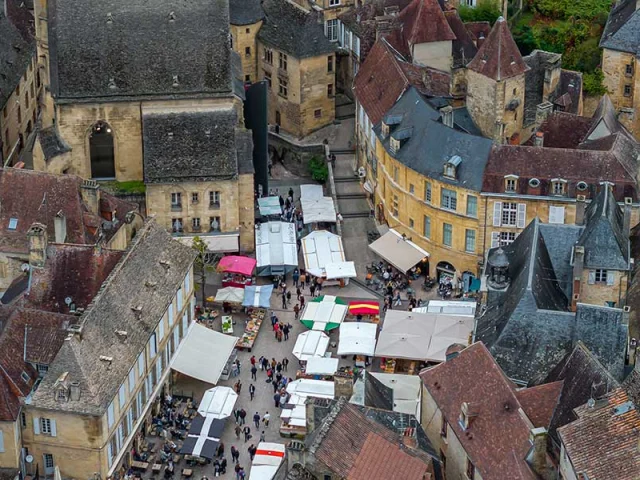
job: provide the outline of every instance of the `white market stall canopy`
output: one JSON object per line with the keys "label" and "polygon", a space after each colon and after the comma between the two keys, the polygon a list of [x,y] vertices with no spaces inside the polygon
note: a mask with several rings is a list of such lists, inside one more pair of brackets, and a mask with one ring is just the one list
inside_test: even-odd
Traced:
{"label": "white market stall canopy", "polygon": [[[239,252],[239,234],[206,235],[198,236],[204,243],[208,252],[227,253]],[[185,245],[191,247],[195,236],[174,236],[173,238],[179,241]]]}
{"label": "white market stall canopy", "polygon": [[420,418],[421,397],[422,385],[420,377],[416,375],[394,374],[370,372],[370,374],[386,386],[393,390],[393,411],[415,415],[417,419]]}
{"label": "white market stall canopy", "polygon": [[348,261],[350,262],[330,263],[325,265],[325,275],[328,280],[346,278],[356,278],[357,276],[354,262]]}
{"label": "white market stall canopy", "polygon": [[439,313],[451,315],[461,315],[474,316],[476,309],[476,301],[457,301],[435,300],[430,300],[427,305],[428,306],[415,308],[411,311],[421,313]]}
{"label": "white market stall canopy", "polygon": [[322,185],[300,185],[301,195],[300,199],[302,211],[305,224],[325,222],[335,223],[337,217],[333,200],[331,197],[324,197]]}
{"label": "white market stall canopy", "polygon": [[209,329],[196,323],[192,323],[185,338],[176,353],[171,365],[172,369],[191,377],[213,385],[217,383],[224,368],[237,342],[237,337],[226,335]]}
{"label": "white market stall canopy", "polygon": [[245,293],[243,288],[231,287],[220,288],[216,293],[215,300],[213,301],[220,303],[225,303],[223,302],[241,304],[244,299]]}
{"label": "white market stall canopy", "polygon": [[[255,234],[257,267],[260,270],[273,266],[296,268],[298,264],[298,257],[296,241],[296,228],[294,223],[275,221],[257,224]],[[266,276],[271,273],[267,270]]]}
{"label": "white market stall canopy", "polygon": [[261,215],[265,216],[276,215],[280,216],[282,213],[282,209],[280,205],[279,198],[278,196],[271,196],[269,197],[263,197],[258,199],[259,210]]}
{"label": "white market stall canopy", "polygon": [[231,416],[234,407],[238,397],[237,393],[232,388],[220,386],[206,391],[205,392],[198,408],[198,413],[203,416],[209,416],[220,419]]}
{"label": "white market stall canopy", "polygon": [[259,442],[256,453],[252,462],[250,473],[249,480],[272,480],[284,458],[285,454],[285,445],[279,443]]}
{"label": "white market stall canopy", "polygon": [[286,391],[292,395],[307,397],[309,396],[323,398],[328,398],[333,399],[335,395],[335,386],[334,382],[330,381],[307,379],[298,379],[287,384]]}
{"label": "white market stall canopy", "polygon": [[393,229],[388,229],[390,230],[368,246],[376,253],[376,254],[388,262],[402,272],[407,272],[430,254],[412,242],[403,238],[403,236]]}
{"label": "white market stall canopy", "polygon": [[270,285],[252,286],[246,286],[244,289],[244,297],[242,305],[246,307],[253,307],[270,308],[270,301],[274,286],[271,283]]}
{"label": "white market stall canopy", "polygon": [[345,263],[345,258],[344,249],[341,237],[325,230],[317,230],[312,232],[301,240],[305,268],[308,272],[317,277],[323,277],[327,274],[326,269],[328,265]]}
{"label": "white market stall canopy", "polygon": [[308,359],[305,368],[305,373],[309,375],[332,375],[336,373],[338,369],[339,363],[339,358],[313,357]]}
{"label": "white market stall canopy", "polygon": [[385,317],[383,327],[378,338],[378,342],[375,352],[376,357],[398,358],[436,362],[445,361],[447,347],[453,344],[469,345],[470,338],[474,327],[474,317],[465,316],[410,312],[395,310],[388,310]]}
{"label": "white market stall canopy", "polygon": [[320,331],[314,331],[312,330],[299,334],[293,349],[294,356],[300,360],[305,361],[313,357],[323,357],[325,354],[329,344],[329,336]]}
{"label": "white market stall canopy", "polygon": [[377,324],[365,322],[349,322],[341,324],[339,343],[337,353],[339,355],[360,355],[373,356],[375,352]]}
{"label": "white market stall canopy", "polygon": [[344,301],[337,297],[329,295],[325,295],[316,298],[307,303],[301,315],[300,320],[304,325],[313,330],[324,331],[331,330],[339,327],[342,323],[346,315],[348,309],[348,305]]}

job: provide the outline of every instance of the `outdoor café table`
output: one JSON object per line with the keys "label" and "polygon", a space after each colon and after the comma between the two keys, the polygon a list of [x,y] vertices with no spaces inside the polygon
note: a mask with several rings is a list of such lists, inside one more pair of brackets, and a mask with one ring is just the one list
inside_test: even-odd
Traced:
{"label": "outdoor caf\u00e9 table", "polygon": [[149,465],[149,463],[145,462],[144,462],[135,461],[131,462],[131,467],[136,470],[146,471]]}
{"label": "outdoor caf\u00e9 table", "polygon": [[157,463],[152,465],[152,472],[154,473],[158,473],[160,472],[162,468],[162,464]]}

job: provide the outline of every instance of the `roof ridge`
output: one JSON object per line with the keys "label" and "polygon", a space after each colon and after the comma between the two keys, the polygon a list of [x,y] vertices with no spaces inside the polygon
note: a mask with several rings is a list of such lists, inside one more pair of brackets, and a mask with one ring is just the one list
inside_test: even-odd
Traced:
{"label": "roof ridge", "polygon": [[[312,443],[308,449],[310,453],[314,454],[316,450],[320,447],[322,442],[338,416],[341,412],[346,403],[346,397],[340,397],[332,407],[330,412],[325,417],[321,426],[317,430]],[[306,400],[310,402],[314,400]]]}

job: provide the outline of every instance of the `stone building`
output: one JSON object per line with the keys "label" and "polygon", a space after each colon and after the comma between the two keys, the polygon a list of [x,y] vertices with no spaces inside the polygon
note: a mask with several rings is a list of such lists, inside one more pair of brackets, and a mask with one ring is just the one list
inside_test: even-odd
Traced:
{"label": "stone building", "polygon": [[[0,214],[0,235],[3,240],[0,246],[0,293],[12,290],[26,278],[29,270],[26,266],[30,260],[30,246],[36,240],[31,233],[33,225],[37,223],[45,227],[45,236],[49,239],[44,243],[86,245],[117,250],[125,250],[142,221],[135,206],[102,191],[95,181],[85,181],[75,175],[61,176],[21,169],[0,169],[0,200],[2,207]],[[11,294],[2,298],[2,304],[10,301]]]}
{"label": "stone building", "polygon": [[242,63],[242,67],[243,79],[245,83],[252,83],[260,80],[261,76],[258,70],[258,53],[257,36],[263,22],[265,14],[262,8],[260,0],[229,0],[230,4],[230,29],[232,46],[235,52],[240,56]]}
{"label": "stone building", "polygon": [[39,109],[38,104],[42,89],[36,53],[36,46],[33,36],[33,10],[27,7],[27,3],[16,0],[4,0],[4,8],[0,13],[0,36],[3,40],[0,49],[0,61],[2,65],[2,75],[0,75],[0,158],[2,165],[13,165],[18,163],[20,154],[27,145],[30,136],[35,129]]}
{"label": "stone building", "polygon": [[[201,162],[215,156],[216,116],[203,120],[203,111],[234,109],[237,129],[244,128],[243,105],[242,59],[231,49],[230,34],[229,0],[200,0],[181,6],[155,2],[149,5],[121,0],[112,5],[90,2],[36,2],[36,14],[46,20],[36,24],[40,57],[48,61],[48,87],[51,93],[34,148],[33,168],[57,174],[70,173],[93,179],[121,182],[143,182],[153,179],[154,186],[149,189],[146,203],[149,210],[162,217],[163,225],[171,229],[173,190],[165,189],[164,196],[159,194],[157,184],[169,182],[165,175],[146,171],[147,166],[156,166],[167,160],[168,151],[172,156],[172,161],[183,166],[197,158]],[[241,203],[253,198],[253,181],[244,159],[247,149],[233,153],[233,160],[244,166],[232,172],[224,165],[218,166],[227,173],[218,178],[213,192],[231,192],[227,198]],[[237,208],[221,211],[226,218],[219,220],[225,233],[239,234],[242,218]],[[182,190],[192,188],[193,169],[183,178],[173,175],[169,183],[184,183]],[[242,240],[243,249],[250,249],[253,242],[253,227],[245,222],[244,231],[250,237]],[[175,136],[183,139],[187,128],[202,129],[187,142],[172,141],[175,126]],[[160,127],[164,135],[149,131],[150,125],[162,115],[166,117]],[[236,142],[230,138],[224,150],[228,157]],[[207,160],[209,171],[219,168],[212,160]]]}
{"label": "stone building", "polygon": [[634,0],[621,0],[611,10],[600,41],[600,46],[603,50],[602,55],[602,69],[604,76],[604,85],[618,113],[620,121],[637,137],[640,133],[640,118],[637,112],[640,107],[640,75],[637,74],[638,54],[640,47],[640,15],[638,11],[639,3]]}
{"label": "stone building", "polygon": [[265,20],[258,34],[258,78],[266,80],[268,87],[268,122],[297,137],[302,137],[333,122],[335,118],[335,97],[336,45],[328,40],[318,22],[318,13],[308,12],[288,0],[265,0],[262,4],[265,14]]}
{"label": "stone building", "polygon": [[88,307],[67,331],[68,335],[28,405],[21,420],[23,444],[34,458],[33,468],[37,467],[41,475],[51,476],[57,466],[63,478],[90,478],[97,474],[104,478],[110,477],[125,460],[130,461],[131,450],[143,425],[150,425],[150,416],[158,397],[163,398],[170,370],[169,364],[187,333],[192,317],[194,301],[193,262],[196,253],[172,239],[165,229],[150,220],[137,234],[130,248],[115,266]]}

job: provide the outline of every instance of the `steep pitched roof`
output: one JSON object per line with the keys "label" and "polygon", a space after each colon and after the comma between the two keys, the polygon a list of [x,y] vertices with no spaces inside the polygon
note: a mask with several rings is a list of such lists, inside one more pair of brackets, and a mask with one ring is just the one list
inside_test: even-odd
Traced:
{"label": "steep pitched roof", "polygon": [[455,36],[452,45],[452,53],[454,60],[454,66],[466,66],[475,56],[478,50],[474,42],[473,36],[462,22],[457,9],[444,11],[444,14],[449,25]]}
{"label": "steep pitched roof", "polygon": [[230,22],[232,25],[241,26],[254,24],[262,20],[265,15],[261,5],[261,0],[229,0]]}
{"label": "steep pitched roof", "polygon": [[231,48],[229,40],[229,0],[194,0],[187,2],[160,0],[149,2],[142,0],[113,0],[109,2],[89,2],[82,0],[55,0],[48,5],[49,27],[49,42],[52,94],[59,99],[77,100],[134,98],[151,96],[169,98],[186,96],[231,94],[232,78],[230,66]]}
{"label": "steep pitched roof", "polygon": [[511,34],[507,23],[501,16],[494,25],[490,33],[478,51],[474,59],[468,64],[468,68],[492,79],[498,81],[524,74],[528,69]]}
{"label": "steep pitched roof", "polygon": [[[420,376],[426,389],[433,398],[448,424],[477,470],[485,480],[502,479],[532,479],[536,478],[524,459],[532,446],[529,440],[529,425],[519,411],[521,407],[513,384],[509,381],[482,342],[477,342],[461,351],[456,357],[438,365],[421,371]],[[464,402],[469,404],[475,414],[466,430],[457,422]]]}
{"label": "steep pitched roof", "polygon": [[481,38],[487,38],[491,31],[491,24],[487,21],[478,21],[474,22],[465,22],[464,24],[467,31],[471,34],[473,39],[477,40]]}
{"label": "steep pitched roof", "polygon": [[24,38],[20,31],[5,14],[4,11],[0,11],[0,38],[2,38],[2,43],[0,46],[0,63],[2,66],[2,71],[0,74],[0,109],[3,109],[9,98],[19,84],[20,80],[24,74],[35,53],[35,41],[27,36]]}
{"label": "steep pitched roof", "polygon": [[[537,131],[544,135],[544,148],[558,148],[577,149],[580,144],[590,130],[592,125],[592,119],[590,118],[560,111],[555,111],[548,116],[539,127]],[[526,143],[526,145],[533,145],[534,135]]]}
{"label": "steep pitched roof", "polygon": [[618,388],[605,397],[601,402],[597,402],[592,407],[588,404],[574,409],[578,419],[573,422],[558,429],[558,432],[574,470],[590,480],[612,479],[621,480],[637,480],[640,469],[640,451],[638,447],[640,424],[640,412],[623,388]]}
{"label": "steep pitched roof", "polygon": [[317,19],[317,13],[309,13],[287,0],[264,0],[262,4],[266,17],[257,37],[265,44],[281,50],[288,54],[300,59],[333,53],[336,49],[336,45],[328,40],[324,33],[322,25]]}
{"label": "steep pitched roof", "polygon": [[37,137],[43,152],[46,161],[68,152],[72,150],[70,146],[62,139],[56,126],[53,126],[43,129],[38,126]]}
{"label": "steep pitched roof", "polygon": [[445,72],[426,67],[417,66],[407,62],[384,38],[377,41],[370,52],[355,78],[354,85],[354,94],[374,125],[380,122],[382,118],[410,85],[414,86],[423,94],[430,96],[445,96],[449,94],[450,75]]}
{"label": "steep pitched roof", "polygon": [[611,10],[600,41],[600,47],[636,54],[640,53],[640,12],[637,8],[635,0],[623,0],[615,5]]}
{"label": "steep pitched roof", "polygon": [[457,38],[450,26],[437,0],[413,0],[406,8],[401,11],[398,17],[399,21],[403,24],[402,30],[403,36],[406,42],[410,47],[417,44],[434,42],[451,41]]}
{"label": "steep pitched roof", "polygon": [[[104,413],[141,351],[143,351],[158,323],[165,313],[194,261],[195,251],[171,238],[165,229],[150,220],[139,230],[127,252],[113,270],[90,306],[81,317],[82,335],[74,337],[64,343],[32,399],[32,405],[37,408],[52,409],[100,416]],[[80,385],[80,399],[57,402],[54,398],[55,381],[66,371],[70,382],[78,381]],[[127,338],[125,342],[117,335],[117,331],[127,331]],[[101,361],[100,356],[113,357],[111,362]],[[148,282],[153,282],[154,286],[150,287]]]}
{"label": "steep pitched roof", "polygon": [[552,382],[541,385],[522,389],[517,391],[516,395],[524,411],[535,427],[540,427],[549,428],[552,417],[559,400],[563,385],[562,381]]}

